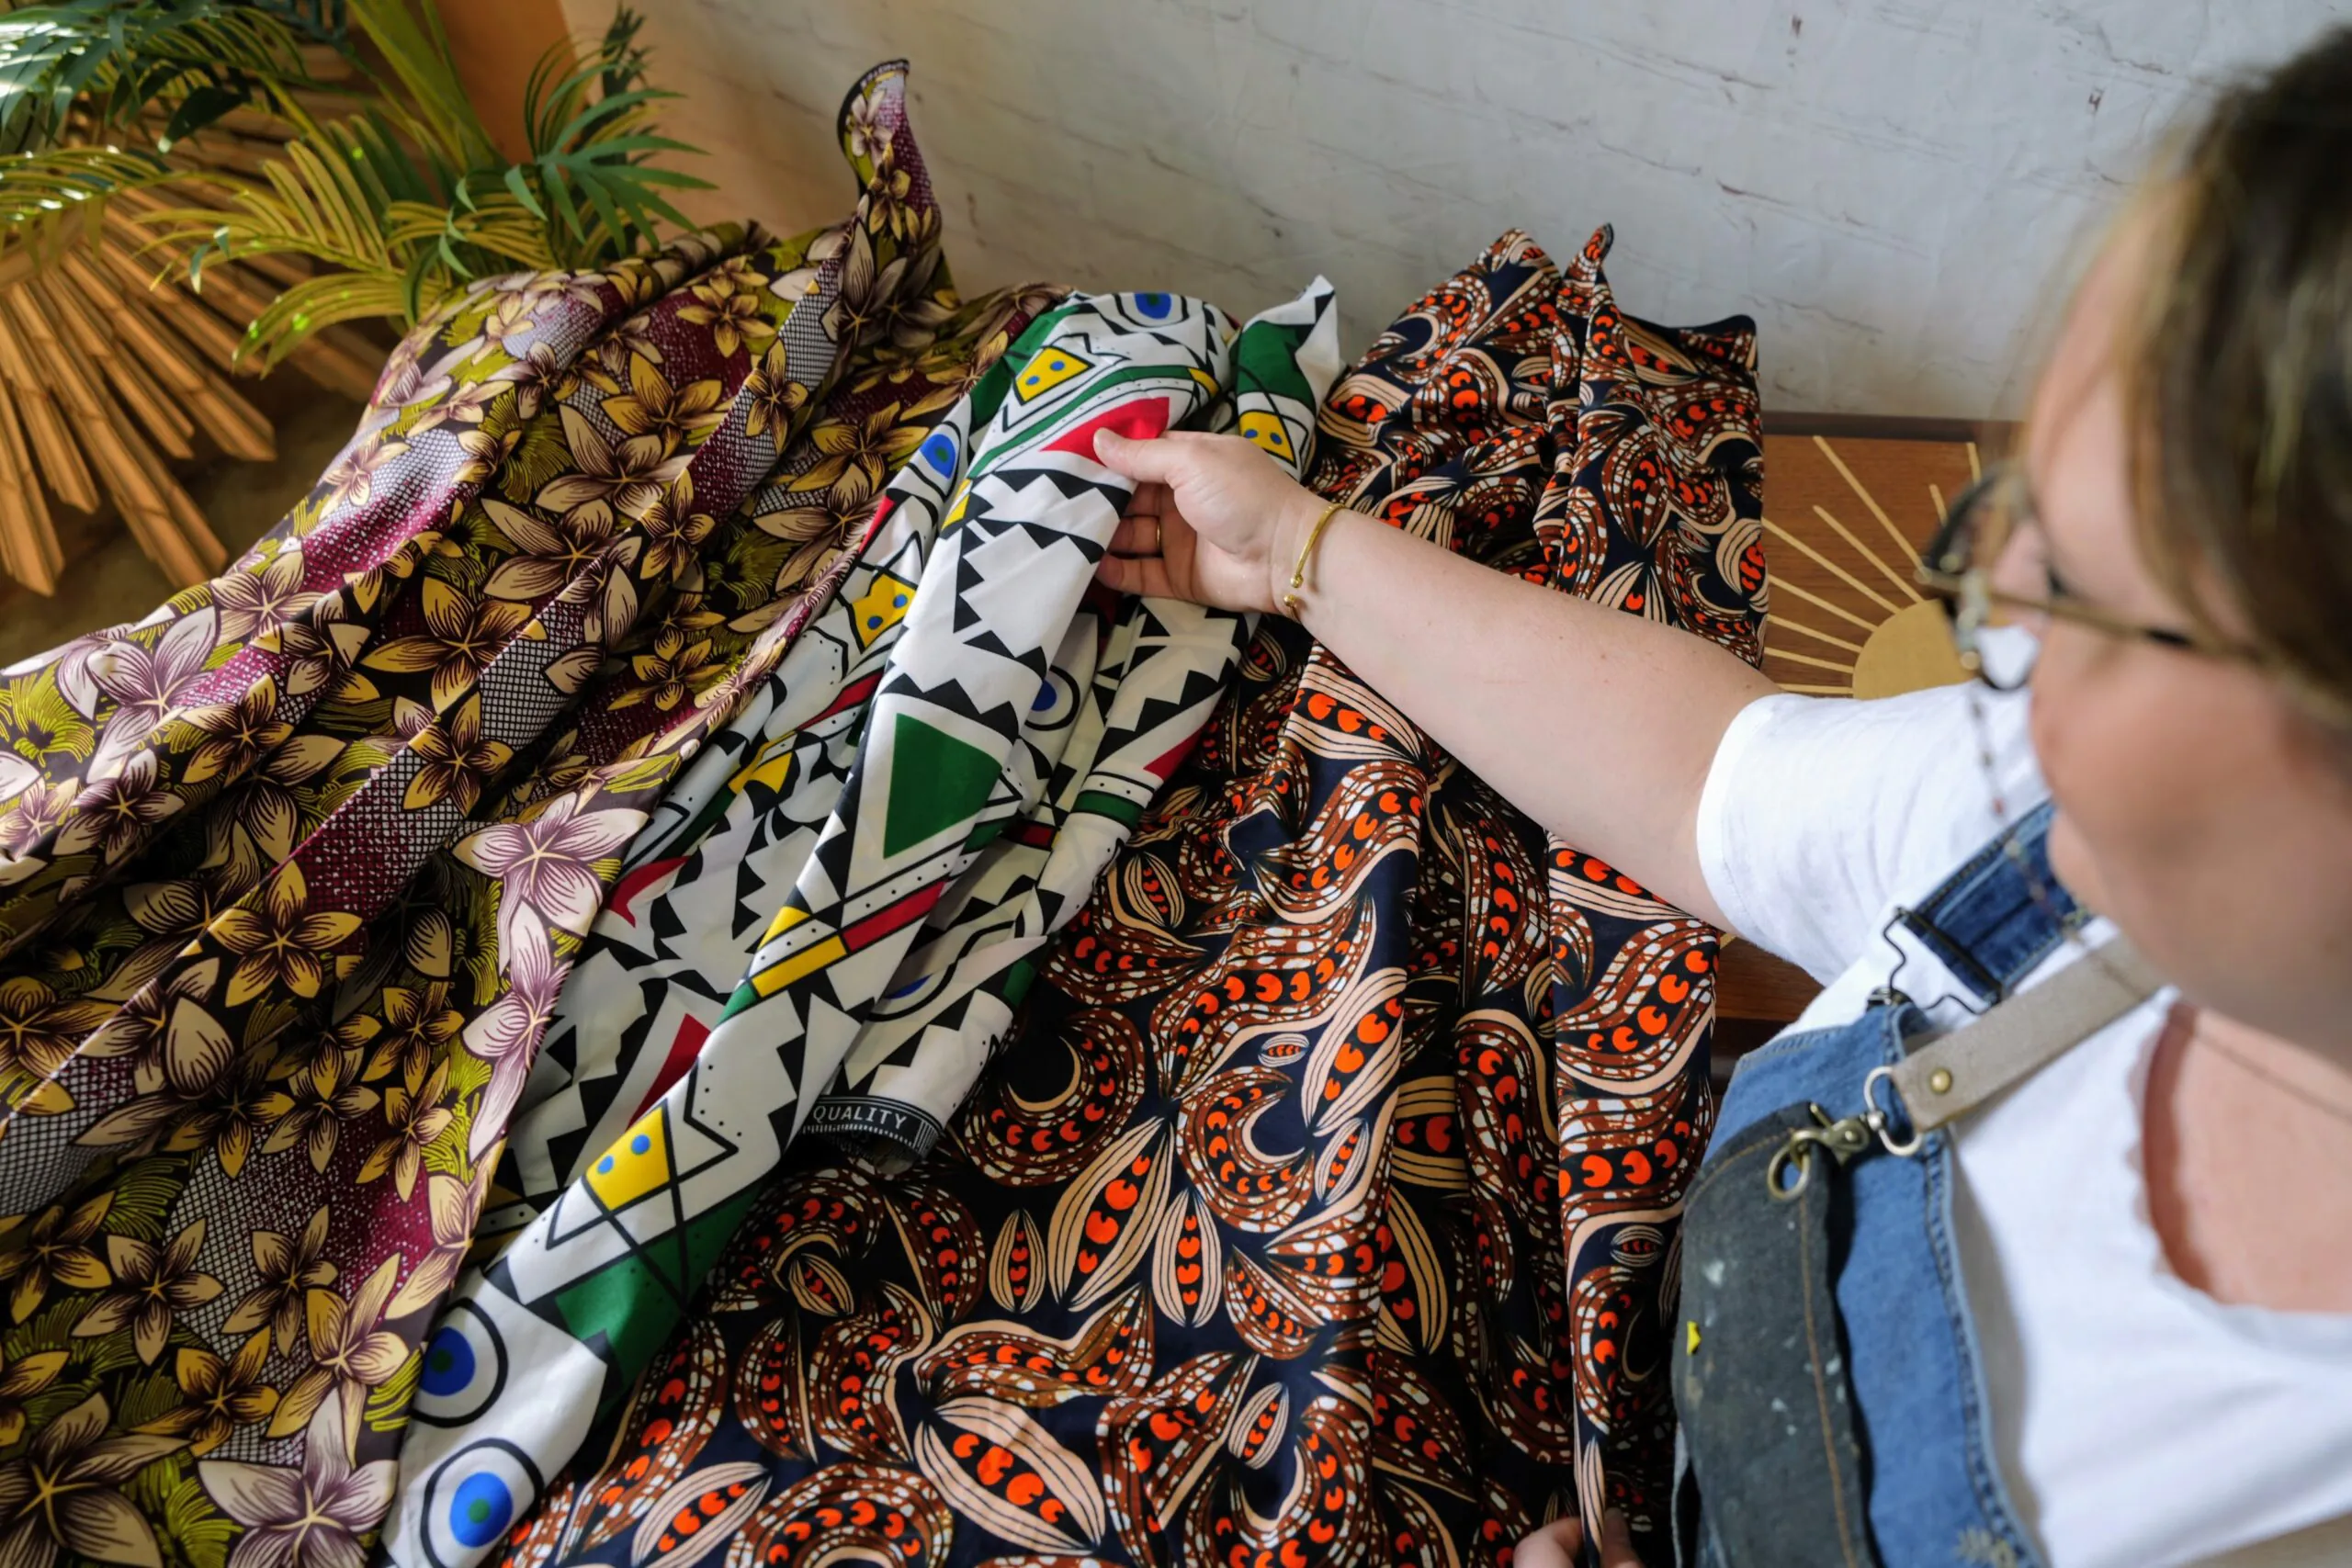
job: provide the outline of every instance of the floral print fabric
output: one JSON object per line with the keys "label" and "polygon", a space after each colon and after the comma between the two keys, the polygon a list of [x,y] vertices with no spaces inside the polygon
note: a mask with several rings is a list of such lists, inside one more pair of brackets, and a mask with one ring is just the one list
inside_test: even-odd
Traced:
{"label": "floral print fabric", "polygon": [[[1529,1529],[1566,1510],[1619,1503],[1654,1541],[1671,1430],[1661,1378],[1678,1198],[1706,1139],[1713,934],[1520,817],[1288,622],[1259,626],[1233,690],[1042,965],[1023,1023],[925,1161],[895,1177],[805,1149],[752,1209],[684,1323],[543,1503],[508,1530],[505,1562],[616,1565],[890,1563],[1501,1563]],[[1604,233],[1564,272],[1516,234],[1407,312],[1324,403],[1317,487],[1490,566],[1709,635],[1754,660],[1763,604],[1752,334],[1744,321],[1676,332],[1622,316],[1600,273]]]}
{"label": "floral print fabric", "polygon": [[[853,91],[843,137],[865,195],[849,222],[787,242],[729,230],[593,276],[534,276],[483,286],[397,350],[356,439],[307,501],[244,561],[136,626],[95,635],[0,676],[0,932],[11,953],[0,982],[0,1551],[37,1568],[62,1554],[101,1562],[248,1568],[299,1560],[353,1563],[391,1498],[391,1452],[424,1371],[416,1342],[457,1275],[555,993],[649,805],[825,600],[886,462],[959,397],[1051,295],[1022,289],[964,305],[939,263],[937,210],[904,122],[902,70],[885,66]],[[824,475],[786,523],[753,492],[775,473]]]}

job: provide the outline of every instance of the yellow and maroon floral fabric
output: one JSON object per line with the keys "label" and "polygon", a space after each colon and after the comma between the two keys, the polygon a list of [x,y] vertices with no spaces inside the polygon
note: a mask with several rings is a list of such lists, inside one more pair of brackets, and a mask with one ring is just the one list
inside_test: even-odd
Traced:
{"label": "yellow and maroon floral fabric", "polygon": [[[1516,813],[1289,622],[1260,626],[1235,687],[1045,965],[1024,1021],[932,1156],[896,1178],[804,1155],[752,1212],[689,1316],[572,1473],[509,1533],[508,1563],[748,1564],[1501,1564],[1527,1529],[1566,1510],[1615,1502],[1656,1535],[1671,1433],[1663,1372],[1679,1198],[1706,1139],[1713,933]],[[1664,330],[1622,316],[1600,273],[1605,232],[1564,271],[1516,233],[1407,311],[1324,403],[1317,486],[1488,566],[1691,629],[1755,660],[1764,600],[1752,333],[1746,322]]]}
{"label": "yellow and maroon floral fabric", "polygon": [[862,196],[848,221],[789,241],[720,230],[601,273],[508,278],[479,288],[395,351],[352,443],[294,513],[230,571],[157,612],[0,673],[0,1558],[24,1568],[66,1560],[216,1568],[358,1562],[391,1497],[392,1453],[421,1373],[417,1340],[455,1276],[491,1188],[505,1126],[564,973],[650,802],[828,595],[887,471],[1057,292],[1030,288],[960,301],[941,262],[939,212],[905,122],[902,66],[861,79],[841,122]]}

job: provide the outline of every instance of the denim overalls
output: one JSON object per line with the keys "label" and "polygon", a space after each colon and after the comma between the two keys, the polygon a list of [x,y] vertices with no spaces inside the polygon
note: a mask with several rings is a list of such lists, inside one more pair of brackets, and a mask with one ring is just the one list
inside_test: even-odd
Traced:
{"label": "denim overalls", "polygon": [[[2040,1554],[2018,1521],[1994,1457],[1979,1350],[1960,1269],[1952,1214],[1955,1159],[1949,1130],[1929,1134],[1909,1158],[1871,1145],[1843,1168],[1823,1156],[1794,1199],[1774,1195],[1766,1171],[1794,1129],[1817,1127],[1813,1105],[1837,1119],[1862,1113],[1864,1077],[1918,1044],[1929,1021],[1909,998],[1887,987],[1853,1023],[1781,1038],[1740,1063],[1722,1105],[1714,1138],[1687,1205],[1673,1371],[1684,1462],[1675,1525],[1681,1562],[1702,1568],[1952,1568],[1957,1563],[2039,1568]],[[1899,923],[1941,960],[1980,1009],[2005,998],[2084,918],[2047,870],[2047,805],[1972,859]]]}

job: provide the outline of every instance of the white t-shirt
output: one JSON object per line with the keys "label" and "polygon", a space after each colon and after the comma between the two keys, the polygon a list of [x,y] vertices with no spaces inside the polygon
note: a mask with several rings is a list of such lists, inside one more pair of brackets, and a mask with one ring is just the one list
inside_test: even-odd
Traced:
{"label": "white t-shirt", "polygon": [[[2352,1563],[2352,1317],[2221,1304],[2172,1272],[2146,1213],[2139,1156],[2143,1071],[2173,994],[2164,991],[1959,1125],[1962,1262],[1983,1348],[1996,1446],[2018,1508],[2053,1568],[2177,1568],[2239,1551],[2267,1568]],[[1752,704],[1729,727],[1709,773],[1699,815],[1699,857],[1711,891],[1740,934],[1805,969],[1827,987],[1792,1027],[1813,1029],[1857,1018],[1875,987],[1893,983],[1949,1029],[1965,1021],[1960,985],[1909,933],[1888,934],[1894,907],[1919,901],[1997,830],[1993,780],[2013,821],[2044,798],[2026,728],[2026,697],[1951,687],[1872,703],[1777,694]],[[2080,953],[2068,944],[2028,977],[2035,985]]]}

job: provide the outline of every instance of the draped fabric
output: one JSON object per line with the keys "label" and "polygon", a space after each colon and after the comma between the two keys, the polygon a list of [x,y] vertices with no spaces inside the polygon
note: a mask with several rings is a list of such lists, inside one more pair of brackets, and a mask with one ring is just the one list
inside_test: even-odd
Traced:
{"label": "draped fabric", "polygon": [[[1713,934],[1517,814],[1289,622],[1258,626],[1231,691],[1041,966],[1022,1022],[926,1159],[895,1176],[804,1144],[736,1229],[715,1270],[619,1410],[505,1534],[506,1562],[672,1568],[822,1563],[1502,1562],[1523,1532],[1565,1510],[1619,1504],[1657,1541],[1671,1428],[1662,1373],[1679,1196],[1706,1139]],[[1564,272],[1515,233],[1407,312],[1324,402],[1317,487],[1496,569],[1691,629],[1756,659],[1763,602],[1752,333],[1745,321],[1671,331],[1622,316],[1600,273],[1605,231]]]}
{"label": "draped fabric", "polygon": [[1030,288],[960,302],[940,259],[938,211],[905,124],[901,67],[861,80],[842,113],[843,144],[864,193],[847,222],[790,241],[721,230],[600,273],[507,278],[475,288],[396,350],[355,437],[317,487],[246,558],[137,625],[96,634],[0,674],[0,1554],[28,1568],[57,1558],[251,1568],[299,1560],[354,1563],[391,1499],[392,1452],[424,1368],[417,1342],[458,1273],[548,1013],[629,841],[696,747],[764,679],[838,581],[881,479],[1057,293]]}
{"label": "draped fabric", "polygon": [[[516,1167],[539,1215],[481,1276],[470,1276],[428,1348],[390,1549],[398,1561],[447,1564],[477,1558],[576,1451],[594,1416],[642,1374],[796,1133],[805,1128],[903,1162],[927,1151],[1010,1022],[1046,937],[1069,919],[1209,716],[1245,639],[1242,617],[1177,602],[1110,600],[1091,578],[1132,487],[1093,457],[1100,431],[1151,435],[1179,423],[1235,424],[1296,473],[1309,449],[1317,403],[1339,369],[1329,288],[1320,284],[1239,328],[1212,305],[1163,293],[1075,297],[1040,320],[890,480],[848,585],[665,803],[559,1007],[540,1094],[517,1129]],[[643,1516],[653,1493],[642,1487],[582,1528],[599,1542]]]}

